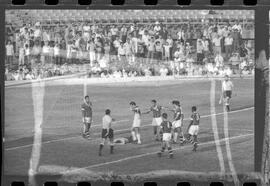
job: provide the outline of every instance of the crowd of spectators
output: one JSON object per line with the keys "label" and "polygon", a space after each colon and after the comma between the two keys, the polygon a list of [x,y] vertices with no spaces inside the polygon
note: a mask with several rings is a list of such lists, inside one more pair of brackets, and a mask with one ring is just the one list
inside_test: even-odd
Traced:
{"label": "crowd of spectators", "polygon": [[253,24],[240,24],[237,20],[233,22],[220,22],[214,21],[205,23],[201,22],[196,23],[168,24],[157,22],[150,24],[137,23],[125,24],[98,24],[87,22],[75,22],[63,24],[57,23],[45,24],[40,22],[25,24],[21,28],[6,27],[6,79],[9,80],[31,79],[55,76],[76,72],[79,68],[88,64],[89,76],[108,77],[147,76],[162,75],[160,76],[175,75],[221,75],[225,73],[230,74],[251,74],[253,70],[253,37],[248,40],[242,38],[248,32],[254,32]]}

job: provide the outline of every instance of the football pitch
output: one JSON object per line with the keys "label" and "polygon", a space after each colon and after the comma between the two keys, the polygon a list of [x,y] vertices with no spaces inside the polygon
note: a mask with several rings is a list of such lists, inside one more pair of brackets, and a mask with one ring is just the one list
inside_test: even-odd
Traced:
{"label": "football pitch", "polygon": [[[211,80],[179,80],[171,82],[133,83],[124,84],[120,83],[93,85],[89,84],[83,85],[83,80],[78,80],[79,83],[68,84],[63,80],[45,83],[43,104],[41,152],[38,171],[42,173],[62,174],[81,171],[113,173],[122,175],[144,173],[152,171],[165,170],[191,171],[198,172],[221,171],[212,125],[212,121],[216,121],[220,145],[226,172],[230,172],[229,163],[225,143],[229,141],[232,154],[232,161],[237,173],[253,171],[254,153],[254,78],[234,78],[233,81],[236,95],[231,100],[231,111],[228,115],[228,125],[229,138],[225,138],[224,131],[224,114],[222,106],[218,104],[220,96],[221,83],[216,79],[215,96],[215,113],[211,112],[210,100]],[[142,140],[142,145],[129,143],[124,145],[116,145],[114,154],[109,154],[109,147],[105,145],[102,157],[97,156],[101,135],[101,122],[105,109],[110,108],[112,117],[117,121],[112,125],[116,137],[129,137],[134,113],[130,112],[129,101],[135,101],[142,111],[149,109],[152,99],[156,99],[161,106],[173,107],[170,102],[175,99],[179,99],[185,116],[184,131],[186,131],[191,113],[191,106],[196,105],[201,116],[199,137],[199,144],[197,152],[192,152],[191,143],[181,146],[173,143],[174,158],[169,160],[167,150],[160,159],[157,154],[161,147],[160,142],[155,141],[151,124],[152,120],[152,114],[142,116],[141,136]],[[33,97],[33,91],[36,87],[28,85],[5,88],[5,122],[4,133],[5,141],[4,146],[5,150],[4,169],[4,175],[27,175],[32,151],[35,120]],[[91,140],[81,138],[82,122],[81,111],[80,107],[83,100],[83,95],[86,90],[93,105],[93,123],[91,129]],[[168,112],[170,121],[173,113]]]}

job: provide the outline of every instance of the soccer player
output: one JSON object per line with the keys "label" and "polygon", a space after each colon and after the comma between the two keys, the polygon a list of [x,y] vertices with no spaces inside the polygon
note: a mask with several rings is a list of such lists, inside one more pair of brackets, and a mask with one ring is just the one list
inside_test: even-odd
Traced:
{"label": "soccer player", "polygon": [[83,132],[82,136],[85,138],[90,138],[90,132],[89,134],[91,124],[92,122],[92,103],[91,103],[88,95],[86,95],[84,99],[84,103],[81,106],[82,115],[83,127]]}
{"label": "soccer player", "polygon": [[154,134],[156,139],[156,141],[160,141],[161,140],[160,135],[160,126],[162,122],[161,111],[163,107],[158,105],[156,100],[153,100],[151,101],[152,105],[150,108],[150,110],[143,113],[141,114],[149,114],[147,113],[153,112],[153,116],[152,125],[154,130]]}
{"label": "soccer player", "polygon": [[171,145],[171,141],[173,129],[172,128],[172,124],[169,120],[168,122],[167,118],[168,117],[167,113],[163,113],[162,116],[163,122],[162,120],[161,127],[160,125],[163,134],[162,138],[162,142],[161,151],[157,153],[160,158],[162,154],[165,150],[167,146],[167,148],[169,153],[169,157],[172,158],[173,158],[173,153]]}
{"label": "soccer player", "polygon": [[[222,83],[222,95],[220,96],[223,96],[223,102],[225,103],[227,112],[231,111],[230,110],[230,101],[232,93],[233,85],[233,83],[229,80],[229,76],[227,75],[225,75],[225,79]],[[220,105],[221,103],[222,97],[220,100]]]}
{"label": "soccer player", "polygon": [[132,138],[133,142],[137,140],[137,143],[140,144],[141,144],[140,128],[141,124],[141,112],[139,108],[136,104],[136,103],[132,101],[131,103],[130,101],[131,111],[135,112],[134,113],[134,117],[133,124],[131,130]]}
{"label": "soccer player", "polygon": [[101,132],[102,139],[101,143],[99,147],[99,156],[103,155],[102,154],[102,150],[105,144],[107,138],[109,138],[110,152],[110,154],[113,154],[114,146],[114,139],[113,141],[114,135],[113,130],[111,126],[113,121],[115,121],[116,120],[112,118],[110,114],[112,114],[111,113],[110,109],[106,109],[105,112],[105,116],[103,116],[102,123],[102,134]]}
{"label": "soccer player", "polygon": [[174,108],[172,110],[170,109],[167,110],[175,112],[174,113],[174,121],[172,123],[174,132],[173,135],[173,142],[176,143],[177,143],[178,136],[179,134],[180,144],[180,145],[184,145],[183,144],[185,140],[184,135],[182,129],[183,121],[184,117],[181,106],[180,107],[180,102],[176,100],[175,99],[172,103]]}
{"label": "soccer player", "polygon": [[191,143],[191,137],[193,137],[193,147],[192,151],[196,151],[197,150],[198,142],[197,135],[198,137],[199,127],[200,116],[199,113],[198,114],[197,110],[196,106],[193,106],[192,109],[192,114],[190,120],[190,125],[188,127],[188,134],[187,138]]}

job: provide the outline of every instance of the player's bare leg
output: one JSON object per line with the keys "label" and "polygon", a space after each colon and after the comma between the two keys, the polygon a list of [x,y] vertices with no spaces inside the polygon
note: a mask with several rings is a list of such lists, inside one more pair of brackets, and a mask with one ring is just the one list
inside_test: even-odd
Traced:
{"label": "player's bare leg", "polygon": [[141,140],[140,131],[138,127],[137,127],[133,130],[135,130],[136,137],[137,139],[137,143],[140,144],[141,144]]}
{"label": "player's bare leg", "polygon": [[230,98],[228,97],[226,97],[226,102],[225,103],[227,112],[231,111],[230,110],[230,103],[229,105]]}
{"label": "player's bare leg", "polygon": [[81,135],[85,138],[89,138],[90,136],[89,129],[90,131],[90,123],[88,123],[84,122],[83,127],[83,135]]}
{"label": "player's bare leg", "polygon": [[114,152],[114,141],[112,137],[110,140],[110,154],[113,154]]}
{"label": "player's bare leg", "polygon": [[102,150],[104,146],[106,139],[104,138],[103,137],[99,147],[99,156],[103,155],[102,154]]}
{"label": "player's bare leg", "polygon": [[158,152],[158,156],[161,157],[162,153],[164,152],[166,147],[166,144],[163,140],[161,146],[161,150],[162,151]]}
{"label": "player's bare leg", "polygon": [[173,158],[173,153],[171,145],[169,141],[166,142],[166,143],[169,154],[169,157],[172,158]]}
{"label": "player's bare leg", "polygon": [[184,137],[184,134],[181,127],[178,127],[177,129],[178,135],[179,133],[180,145],[183,145],[186,140]]}
{"label": "player's bare leg", "polygon": [[179,128],[175,128],[174,130],[173,137],[173,143],[177,143],[178,135],[178,130],[177,129]]}
{"label": "player's bare leg", "polygon": [[155,140],[158,141],[158,137],[157,130],[158,126],[153,126],[154,136],[155,136]]}
{"label": "player's bare leg", "polygon": [[131,129],[132,141],[135,142],[137,140],[135,130],[134,128]]}
{"label": "player's bare leg", "polygon": [[161,141],[161,130],[160,126],[157,126],[157,136],[156,137],[157,141]]}

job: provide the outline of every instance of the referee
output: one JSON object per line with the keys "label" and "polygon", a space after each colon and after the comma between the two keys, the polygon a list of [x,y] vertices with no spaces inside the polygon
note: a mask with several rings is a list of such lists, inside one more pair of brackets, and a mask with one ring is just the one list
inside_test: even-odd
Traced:
{"label": "referee", "polygon": [[112,154],[113,154],[114,144],[114,138],[113,129],[111,127],[112,122],[115,121],[110,115],[111,112],[110,109],[106,109],[105,112],[105,116],[103,116],[102,123],[102,130],[101,135],[102,139],[99,148],[99,156],[103,155],[102,154],[102,150],[105,144],[107,138],[109,138],[110,152]]}
{"label": "referee", "polygon": [[233,85],[232,81],[229,80],[229,76],[227,75],[225,75],[225,79],[222,83],[222,90],[223,100],[225,104],[227,112],[231,111],[230,110],[230,101],[232,94],[232,90],[234,86]]}

